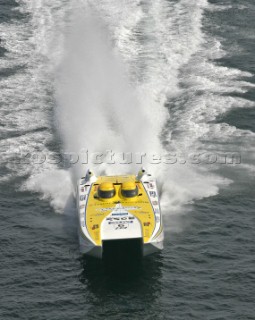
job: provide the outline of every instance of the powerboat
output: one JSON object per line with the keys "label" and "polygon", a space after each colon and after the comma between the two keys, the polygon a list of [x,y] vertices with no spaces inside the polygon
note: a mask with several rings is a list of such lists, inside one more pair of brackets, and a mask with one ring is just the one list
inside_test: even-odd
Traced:
{"label": "powerboat", "polygon": [[78,180],[77,191],[77,205],[79,221],[79,241],[81,253],[98,258],[103,258],[109,254],[117,255],[120,253],[127,253],[127,246],[143,257],[163,249],[164,234],[159,200],[159,196],[155,179],[142,168],[137,175],[97,176],[89,169],[85,176]]}

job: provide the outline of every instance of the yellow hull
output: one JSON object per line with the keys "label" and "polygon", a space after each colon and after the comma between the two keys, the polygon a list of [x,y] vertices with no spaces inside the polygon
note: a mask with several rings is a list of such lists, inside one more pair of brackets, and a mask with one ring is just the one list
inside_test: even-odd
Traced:
{"label": "yellow hull", "polygon": [[[163,227],[157,188],[155,180],[149,175],[145,174],[139,177],[134,175],[108,176],[102,176],[96,177],[89,172],[87,175],[78,182],[77,195],[77,203],[79,215],[80,226],[79,235],[81,252],[87,254],[97,257],[102,257],[104,252],[104,247],[111,241],[119,241],[119,243],[133,239],[137,239],[141,244],[142,254],[146,255],[159,250],[163,249]],[[113,185],[114,189],[114,195],[109,198],[101,198],[98,196],[100,186],[107,184]],[[123,196],[122,188],[126,182],[133,184],[137,189],[137,195],[129,198]]]}

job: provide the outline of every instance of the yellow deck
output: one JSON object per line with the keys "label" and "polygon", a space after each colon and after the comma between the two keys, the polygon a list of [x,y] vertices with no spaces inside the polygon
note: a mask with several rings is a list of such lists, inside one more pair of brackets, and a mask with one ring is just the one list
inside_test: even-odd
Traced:
{"label": "yellow deck", "polygon": [[[154,211],[147,193],[140,181],[136,181],[134,176],[103,176],[98,178],[91,188],[88,198],[86,209],[86,225],[91,238],[95,241],[96,245],[101,245],[102,243],[100,236],[100,227],[103,220],[108,215],[114,210],[115,206],[119,203],[125,208],[126,207],[128,211],[140,220],[142,227],[143,237],[144,243],[148,242],[153,233],[155,226],[155,218]],[[98,185],[103,182],[111,182],[115,185],[116,191],[116,195],[110,199],[99,199],[94,197],[97,193]],[[126,181],[135,181],[139,189],[139,196],[129,199],[121,197],[120,190],[121,183]]]}

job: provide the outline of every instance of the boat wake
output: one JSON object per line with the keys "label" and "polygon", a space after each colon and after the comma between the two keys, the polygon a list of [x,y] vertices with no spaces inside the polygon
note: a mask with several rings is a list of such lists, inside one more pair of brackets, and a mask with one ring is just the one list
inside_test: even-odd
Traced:
{"label": "boat wake", "polygon": [[[6,55],[5,68],[9,68],[16,56],[21,56],[16,64],[21,66],[29,60],[25,70],[1,83],[1,92],[8,102],[19,105],[6,123],[10,150],[5,154],[9,178],[18,173],[29,177],[23,187],[40,193],[51,202],[56,211],[63,212],[68,196],[72,191],[77,179],[83,174],[88,166],[93,167],[101,174],[118,174],[135,172],[143,165],[157,177],[161,192],[161,201],[165,215],[186,211],[182,207],[192,201],[217,194],[220,188],[231,182],[222,175],[216,172],[220,164],[209,162],[186,161],[192,155],[230,151],[226,145],[233,137],[237,139],[245,137],[247,145],[254,138],[252,133],[226,124],[216,123],[215,119],[221,114],[232,108],[253,106],[250,101],[235,97],[231,93],[245,92],[252,85],[248,80],[251,74],[219,66],[212,61],[225,55],[219,40],[204,34],[205,13],[215,8],[205,0],[153,1],[124,0],[66,1],[33,1],[19,0],[19,11],[29,17],[24,29],[15,35],[22,43],[12,49],[13,43],[19,43],[13,37],[19,26],[14,24],[12,37],[5,33],[4,44],[10,53]],[[70,170],[58,162],[56,153],[80,154],[87,151],[91,153],[104,153],[109,149],[114,153],[149,154],[142,164],[132,161],[128,165],[118,162],[109,164],[102,155],[102,163],[83,164],[79,160]],[[24,163],[21,171],[22,161],[18,164],[10,160],[16,151],[24,148],[23,160],[26,152],[37,155],[37,159],[28,165]],[[171,164],[159,161],[158,157],[171,153]],[[40,161],[40,154],[51,154],[50,161]],[[13,97],[18,100],[13,103],[8,88],[15,88]],[[14,124],[25,129],[16,134]],[[60,137],[60,146],[58,146],[56,137]],[[31,86],[25,85],[30,80]],[[157,155],[151,160],[152,154]]]}

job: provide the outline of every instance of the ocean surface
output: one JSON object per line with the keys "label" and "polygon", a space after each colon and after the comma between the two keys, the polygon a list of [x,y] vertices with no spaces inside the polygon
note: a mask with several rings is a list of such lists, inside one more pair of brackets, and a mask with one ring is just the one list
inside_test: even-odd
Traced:
{"label": "ocean surface", "polygon": [[[251,320],[255,318],[255,167],[254,163],[255,155],[255,4],[254,0],[72,0],[0,0],[0,219],[0,319],[42,320],[91,319]],[[139,264],[132,260],[126,267],[114,265],[112,271],[106,270],[101,261],[85,258],[79,253],[74,188],[76,181],[91,163],[85,164],[76,157],[85,150],[90,153],[110,150],[120,152],[171,153],[171,163],[152,163],[147,159],[144,164],[157,178],[160,191],[165,230],[164,250],[160,253],[147,257]],[[108,174],[137,171],[141,165],[137,163],[126,165],[104,163],[94,164],[96,172]]]}

